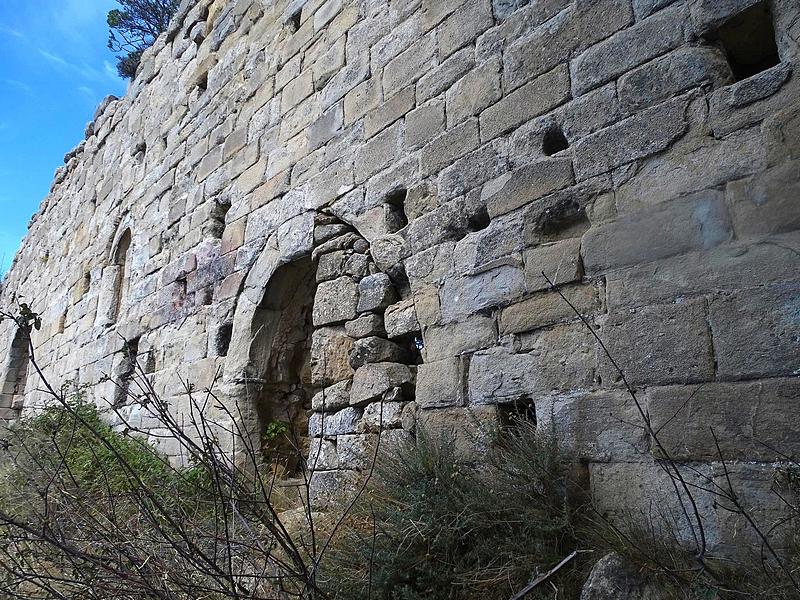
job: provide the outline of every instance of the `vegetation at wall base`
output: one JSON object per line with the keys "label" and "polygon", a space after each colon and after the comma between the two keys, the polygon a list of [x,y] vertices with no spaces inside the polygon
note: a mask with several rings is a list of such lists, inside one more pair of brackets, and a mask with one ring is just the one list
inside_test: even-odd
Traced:
{"label": "vegetation at wall base", "polygon": [[[580,469],[571,455],[557,444],[555,436],[522,419],[479,450],[481,460],[462,452],[454,434],[419,430],[416,439],[379,456],[371,483],[335,532],[331,522],[317,523],[319,539],[333,533],[330,550],[321,557],[316,591],[307,590],[296,574],[272,572],[265,562],[285,556],[270,540],[272,535],[263,528],[229,546],[232,572],[247,572],[259,555],[268,585],[253,597],[412,600],[508,599],[576,549],[579,554],[524,598],[577,599],[593,563],[611,551],[632,568],[631,576],[653,600],[797,599],[796,591],[776,567],[758,559],[738,564],[709,560],[707,569],[700,569],[691,551],[636,522],[613,524],[595,511],[580,492]],[[247,597],[221,589],[213,576],[194,568],[176,548],[175,536],[187,535],[186,549],[224,553],[225,541],[211,534],[225,525],[219,508],[233,502],[252,526],[256,509],[243,494],[233,500],[203,467],[175,468],[146,443],[108,426],[94,406],[77,397],[66,406],[49,408],[19,421],[8,433],[0,474],[0,589],[9,590],[9,598],[193,598],[206,587],[208,599]],[[796,573],[800,555],[795,544],[785,554]],[[261,555],[250,545],[257,537],[264,545]],[[313,571],[316,558],[310,555],[305,558]],[[10,517],[28,529],[7,522]],[[295,528],[291,535],[308,536]]]}
{"label": "vegetation at wall base", "polygon": [[[374,484],[353,513],[323,568],[323,582],[337,598],[350,599],[373,597],[400,600],[443,599],[507,599],[537,575],[545,572],[576,547],[576,517],[566,497],[572,466],[571,458],[558,447],[553,436],[540,434],[533,424],[521,420],[493,449],[486,449],[487,466],[478,467],[458,451],[454,434],[418,432],[416,443],[409,443],[392,455],[386,454],[380,459]],[[577,561],[558,575],[558,598],[575,598],[583,578]],[[553,598],[553,588],[548,587],[543,597]]]}

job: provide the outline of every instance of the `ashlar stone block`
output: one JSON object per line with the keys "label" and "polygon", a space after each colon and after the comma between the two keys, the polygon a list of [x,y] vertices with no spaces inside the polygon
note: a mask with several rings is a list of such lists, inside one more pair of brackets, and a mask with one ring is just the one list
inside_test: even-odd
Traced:
{"label": "ashlar stone block", "polygon": [[358,285],[350,277],[340,277],[333,280],[320,283],[316,292],[313,311],[313,321],[315,326],[321,326],[351,320],[356,317],[358,301]]}
{"label": "ashlar stone block", "polygon": [[[705,301],[701,299],[670,304],[659,305],[610,313],[600,329],[600,335],[609,351],[631,385],[661,385],[683,382],[704,382],[713,380],[715,376],[714,354]],[[602,350],[598,349],[603,384],[610,385],[620,380],[619,375]]]}

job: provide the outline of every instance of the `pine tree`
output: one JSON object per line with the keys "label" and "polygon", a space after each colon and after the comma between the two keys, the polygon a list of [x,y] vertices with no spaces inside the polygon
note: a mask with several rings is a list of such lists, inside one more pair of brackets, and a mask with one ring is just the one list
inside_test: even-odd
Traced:
{"label": "pine tree", "polygon": [[110,29],[109,34],[108,47],[115,52],[119,52],[117,67],[120,76],[127,78],[134,78],[143,53],[168,26],[171,18],[177,10],[180,0],[117,0],[122,9],[111,10],[108,14],[107,22]]}

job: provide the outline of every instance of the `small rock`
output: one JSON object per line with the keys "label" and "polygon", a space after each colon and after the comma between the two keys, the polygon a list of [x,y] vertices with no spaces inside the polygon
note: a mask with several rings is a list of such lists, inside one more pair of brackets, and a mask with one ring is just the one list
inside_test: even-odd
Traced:
{"label": "small rock", "polygon": [[593,568],[581,592],[580,600],[666,600],[669,596],[667,592],[652,583],[630,563],[615,553],[611,553],[599,560]]}

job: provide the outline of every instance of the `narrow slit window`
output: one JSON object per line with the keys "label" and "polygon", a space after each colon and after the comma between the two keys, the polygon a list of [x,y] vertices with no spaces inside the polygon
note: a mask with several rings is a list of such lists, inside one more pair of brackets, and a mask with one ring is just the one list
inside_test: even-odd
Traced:
{"label": "narrow slit window", "polygon": [[129,293],[129,273],[130,267],[129,262],[129,255],[131,250],[132,240],[130,229],[126,229],[120,238],[114,254],[114,267],[116,268],[114,286],[113,308],[112,313],[114,323],[118,320]]}
{"label": "narrow slit window", "polygon": [[212,238],[222,239],[226,226],[226,217],[231,208],[230,202],[220,202],[214,201],[212,205],[210,217],[209,232]]}
{"label": "narrow slit window", "polygon": [[405,208],[406,201],[408,196],[408,190],[404,188],[399,188],[386,195],[385,202],[389,209],[389,222],[393,231],[398,231],[407,226],[409,221]]}

